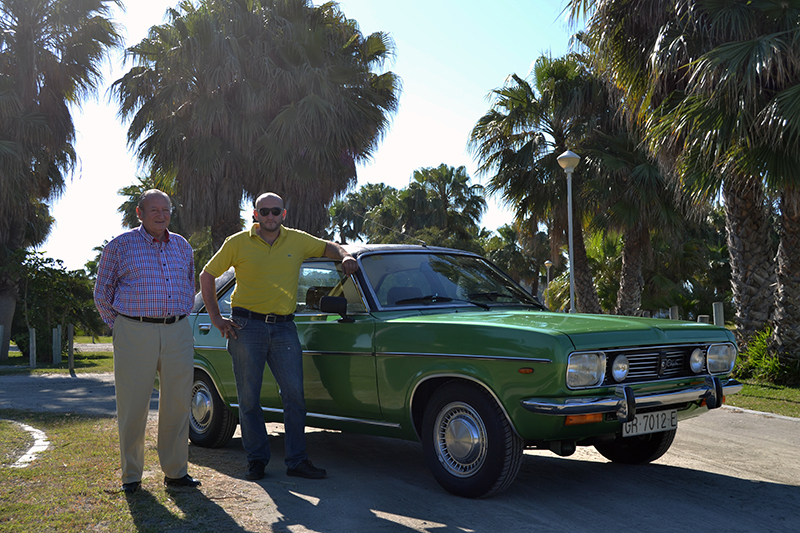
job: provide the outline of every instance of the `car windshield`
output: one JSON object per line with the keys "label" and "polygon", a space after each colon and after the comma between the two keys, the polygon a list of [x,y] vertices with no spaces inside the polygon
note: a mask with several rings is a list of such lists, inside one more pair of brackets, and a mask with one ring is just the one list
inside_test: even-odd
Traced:
{"label": "car windshield", "polygon": [[532,296],[490,263],[476,256],[445,253],[386,253],[363,255],[361,259],[362,269],[381,308],[428,306],[432,305],[461,306],[467,305],[486,309],[498,306],[531,306],[543,308]]}

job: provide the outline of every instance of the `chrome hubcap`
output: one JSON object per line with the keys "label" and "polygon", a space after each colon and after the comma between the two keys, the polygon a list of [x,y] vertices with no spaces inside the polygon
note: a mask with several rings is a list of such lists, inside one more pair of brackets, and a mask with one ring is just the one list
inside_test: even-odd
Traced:
{"label": "chrome hubcap", "polygon": [[450,474],[460,477],[469,477],[478,471],[486,459],[486,430],[482,420],[476,411],[469,405],[458,402],[449,403],[439,414],[436,423],[436,447],[438,459]]}
{"label": "chrome hubcap", "polygon": [[191,413],[190,420],[193,430],[197,433],[202,433],[207,431],[212,416],[213,406],[211,394],[205,384],[201,382],[196,382],[193,387],[192,394]]}

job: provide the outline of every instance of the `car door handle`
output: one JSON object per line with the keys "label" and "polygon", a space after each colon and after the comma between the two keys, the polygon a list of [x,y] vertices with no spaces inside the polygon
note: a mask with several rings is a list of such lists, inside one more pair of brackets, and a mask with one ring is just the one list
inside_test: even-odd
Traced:
{"label": "car door handle", "polygon": [[209,324],[200,324],[199,326],[198,324],[198,329],[201,333],[205,334],[209,333],[213,325]]}

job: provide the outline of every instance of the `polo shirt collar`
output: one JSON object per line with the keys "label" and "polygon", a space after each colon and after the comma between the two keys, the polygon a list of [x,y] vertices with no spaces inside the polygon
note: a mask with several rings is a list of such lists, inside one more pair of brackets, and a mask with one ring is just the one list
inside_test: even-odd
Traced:
{"label": "polo shirt collar", "polygon": [[[249,233],[250,237],[258,237],[260,240],[260,235],[258,234],[258,230],[259,224],[254,222],[251,226]],[[279,235],[275,242],[283,239],[286,233],[284,226],[281,223]]]}

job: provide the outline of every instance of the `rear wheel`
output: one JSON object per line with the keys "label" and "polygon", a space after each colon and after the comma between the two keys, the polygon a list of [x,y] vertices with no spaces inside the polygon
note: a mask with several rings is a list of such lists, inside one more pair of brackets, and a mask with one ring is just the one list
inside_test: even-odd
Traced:
{"label": "rear wheel", "polygon": [[434,477],[443,488],[456,495],[474,498],[488,497],[505,489],[513,482],[521,466],[523,442],[515,433],[504,413],[490,394],[481,387],[470,383],[449,382],[436,391],[426,407],[422,429],[423,449],[426,462]]}
{"label": "rear wheel", "polygon": [[673,429],[669,431],[624,438],[619,434],[614,441],[595,445],[596,450],[606,458],[613,462],[627,464],[645,464],[656,460],[667,452],[674,440],[677,431]]}
{"label": "rear wheel", "polygon": [[203,370],[195,369],[190,412],[190,441],[196,445],[204,447],[215,448],[225,446],[231,439],[238,423],[237,419],[224,403],[218,393],[210,377]]}

